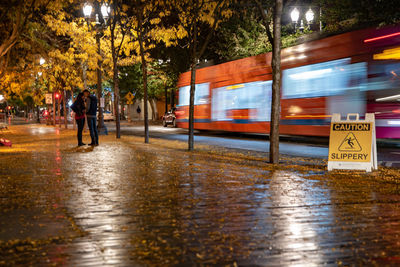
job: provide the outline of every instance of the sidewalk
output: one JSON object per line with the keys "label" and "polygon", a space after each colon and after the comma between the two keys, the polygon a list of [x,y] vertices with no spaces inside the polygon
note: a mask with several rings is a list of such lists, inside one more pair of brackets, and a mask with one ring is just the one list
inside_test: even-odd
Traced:
{"label": "sidewalk", "polygon": [[[0,265],[135,266],[276,266],[293,265],[313,266],[330,265],[361,265],[394,266],[400,264],[400,174],[398,169],[383,168],[370,175],[358,172],[338,172],[326,174],[326,166],[302,159],[305,163],[299,166],[296,159],[284,159],[284,164],[276,166],[265,163],[264,159],[256,155],[219,150],[209,146],[196,146],[197,151],[188,153],[184,142],[151,139],[151,144],[144,144],[141,137],[124,137],[117,141],[114,135],[101,136],[99,147],[76,147],[75,131],[37,125],[10,126],[4,134],[13,140],[13,148],[0,147]],[[83,140],[88,144],[90,139],[86,134]]]}

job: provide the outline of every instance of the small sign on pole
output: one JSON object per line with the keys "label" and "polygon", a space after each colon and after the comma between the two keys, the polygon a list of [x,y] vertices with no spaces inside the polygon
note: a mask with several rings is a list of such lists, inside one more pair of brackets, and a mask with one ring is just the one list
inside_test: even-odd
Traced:
{"label": "small sign on pole", "polygon": [[134,97],[134,95],[130,92],[128,92],[125,97],[128,101],[132,101]]}
{"label": "small sign on pole", "polygon": [[[328,171],[335,169],[358,170],[363,170],[370,172],[377,169],[377,153],[376,144],[375,121],[374,113],[367,113],[364,120],[359,120],[359,114],[348,114],[347,119],[342,121],[340,114],[333,114],[331,122],[329,145]],[[355,120],[350,120],[350,117],[355,117]]]}
{"label": "small sign on pole", "polygon": [[129,104],[133,104],[134,95],[130,92],[128,92],[125,97],[127,100],[126,104],[127,102],[128,106]]}
{"label": "small sign on pole", "polygon": [[50,94],[46,94],[45,97],[45,103],[48,104],[53,104],[53,98],[52,100],[53,96],[50,92]]}

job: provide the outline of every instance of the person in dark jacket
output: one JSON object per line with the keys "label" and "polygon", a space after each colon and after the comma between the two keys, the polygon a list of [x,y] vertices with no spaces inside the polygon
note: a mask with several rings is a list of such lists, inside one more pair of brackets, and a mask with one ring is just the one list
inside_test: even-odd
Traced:
{"label": "person in dark jacket", "polygon": [[88,90],[84,90],[83,92],[85,96],[85,101],[86,113],[87,121],[90,133],[91,138],[91,142],[89,145],[93,146],[97,146],[99,145],[98,138],[98,132],[96,124],[97,116],[97,99],[95,95],[90,95],[90,93]]}
{"label": "person in dark jacket", "polygon": [[85,111],[86,113],[85,106],[84,95],[83,93],[79,93],[75,101],[71,106],[71,108],[75,113],[75,119],[78,127],[77,136],[78,142],[78,146],[82,146],[85,145],[82,141],[82,134],[84,126],[85,120]]}

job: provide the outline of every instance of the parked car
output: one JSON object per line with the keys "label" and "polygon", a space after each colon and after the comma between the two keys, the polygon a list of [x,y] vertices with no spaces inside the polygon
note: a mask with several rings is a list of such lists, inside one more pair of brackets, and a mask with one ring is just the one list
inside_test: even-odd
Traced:
{"label": "parked car", "polygon": [[173,127],[176,127],[176,119],[175,112],[176,108],[172,108],[172,109],[165,113],[162,118],[162,123],[164,127],[167,127],[169,125],[173,125]]}
{"label": "parked car", "polygon": [[[104,109],[103,114],[103,120],[106,121],[113,121],[115,118],[113,114],[109,111],[105,111]],[[99,114],[100,113],[97,113],[97,118]]]}

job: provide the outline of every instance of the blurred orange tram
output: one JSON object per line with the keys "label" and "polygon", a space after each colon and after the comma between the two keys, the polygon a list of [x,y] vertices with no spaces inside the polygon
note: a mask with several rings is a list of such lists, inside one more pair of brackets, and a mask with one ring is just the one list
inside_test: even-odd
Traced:
{"label": "blurred orange tram", "polygon": [[[281,55],[282,71],[280,133],[284,135],[329,136],[330,117],[334,113],[339,113],[343,116],[349,113],[375,113],[378,138],[400,138],[400,25],[379,29],[365,29],[334,36],[283,49]],[[271,94],[272,84],[271,53],[259,55],[199,69],[196,73],[194,128],[201,130],[214,130],[268,134],[270,126]],[[178,127],[188,128],[190,83],[190,71],[181,75],[178,84],[179,92],[176,116]]]}

